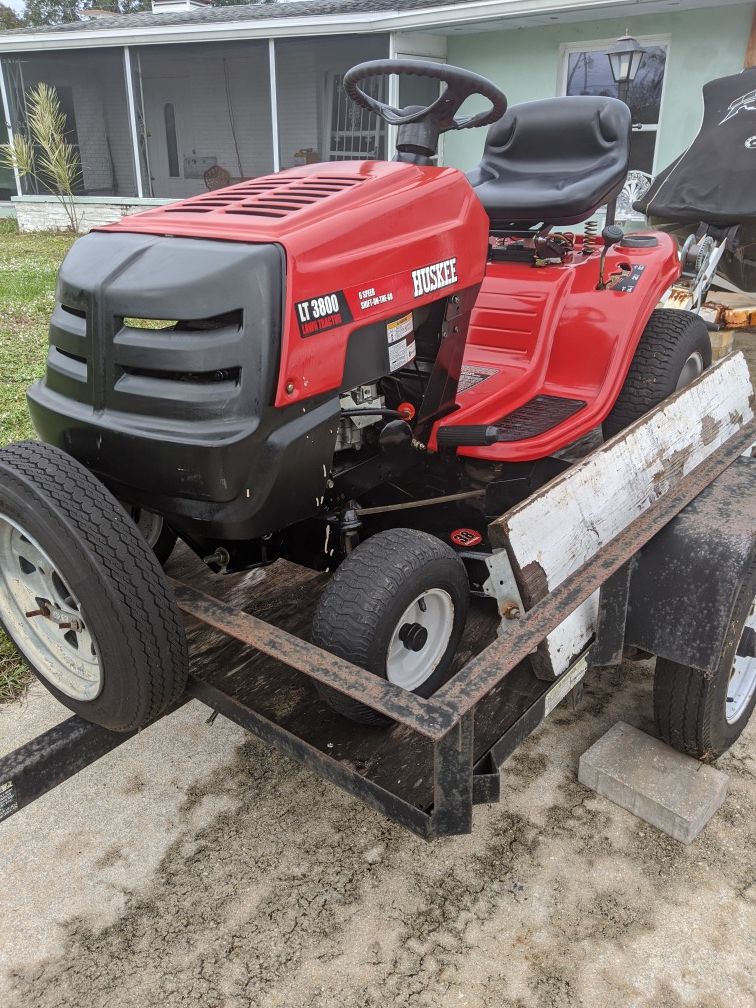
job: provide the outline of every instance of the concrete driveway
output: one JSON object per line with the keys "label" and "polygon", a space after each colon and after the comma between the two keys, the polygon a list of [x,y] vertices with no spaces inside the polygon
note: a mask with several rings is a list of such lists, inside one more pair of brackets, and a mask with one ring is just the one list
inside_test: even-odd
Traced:
{"label": "concrete driveway", "polygon": [[[651,665],[627,665],[611,679],[591,678],[577,711],[568,699],[506,765],[501,804],[476,809],[473,836],[426,844],[259,743],[222,718],[207,726],[207,710],[196,702],[145,732],[0,826],[0,1003],[6,1008],[243,1008],[369,1008],[388,1005],[491,1008],[638,1005],[654,1008],[753,1008],[756,913],[756,722],[719,764],[733,779],[726,803],[695,844],[687,849],[578,785],[577,757],[620,717],[649,729]],[[62,718],[63,709],[37,687],[25,705],[0,712],[1,752],[9,750]]]}

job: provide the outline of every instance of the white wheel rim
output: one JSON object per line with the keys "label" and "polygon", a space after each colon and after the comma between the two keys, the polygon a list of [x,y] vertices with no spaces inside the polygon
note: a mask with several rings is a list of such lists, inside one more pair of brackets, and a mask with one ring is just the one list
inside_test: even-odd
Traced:
{"label": "white wheel rim", "polygon": [[676,386],[676,390],[682,389],[703,373],[704,369],[704,362],[702,354],[696,351],[688,357],[682,368]]}
{"label": "white wheel rim", "polygon": [[753,644],[756,633],[756,599],[755,599],[745,624],[731,668],[726,701],[726,721],[731,724],[738,721],[748,706],[756,689],[756,657]]}
{"label": "white wheel rim", "polygon": [[387,680],[409,691],[414,691],[424,684],[435,672],[448,646],[454,623],[454,604],[448,592],[439,588],[433,588],[422,593],[409,605],[396,625],[388,648],[386,666]]}
{"label": "white wheel rim", "polygon": [[[75,700],[90,701],[98,696],[102,688],[102,670],[98,651],[77,598],[70,590],[45,551],[19,524],[0,513],[0,609],[4,623],[19,649],[35,670],[60,692]],[[46,610],[48,614],[26,615],[41,610]],[[72,627],[59,625],[71,621]]]}

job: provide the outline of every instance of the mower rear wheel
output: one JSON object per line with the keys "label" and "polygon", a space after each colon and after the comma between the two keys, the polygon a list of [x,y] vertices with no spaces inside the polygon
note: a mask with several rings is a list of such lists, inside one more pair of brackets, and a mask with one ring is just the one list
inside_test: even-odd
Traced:
{"label": "mower rear wheel", "polygon": [[[378,533],[360,545],[342,562],[323,592],[313,619],[313,643],[422,697],[430,697],[447,679],[465,624],[469,603],[469,584],[464,564],[449,546],[427,533],[409,529],[395,529]],[[388,718],[328,687],[317,686],[319,694],[333,710],[356,722],[378,726],[391,724]]]}
{"label": "mower rear wheel", "polygon": [[183,693],[188,673],[187,645],[180,615],[156,557],[118,501],[88,470],[63,452],[46,444],[27,442],[0,449],[0,617],[4,629],[38,678],[59,701],[84,719],[114,731],[131,731],[144,726],[170,707]]}
{"label": "mower rear wheel", "polygon": [[711,340],[705,324],[699,316],[691,312],[674,309],[658,309],[653,311],[641,337],[623,386],[612,410],[603,423],[604,437],[608,439],[623,430],[671,395],[698,377],[712,362]]}

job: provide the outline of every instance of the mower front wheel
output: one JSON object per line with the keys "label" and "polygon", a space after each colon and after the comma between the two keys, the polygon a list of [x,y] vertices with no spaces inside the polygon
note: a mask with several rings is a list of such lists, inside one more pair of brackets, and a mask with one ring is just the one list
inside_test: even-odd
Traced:
{"label": "mower front wheel", "polygon": [[[449,546],[427,533],[409,529],[395,529],[378,533],[356,548],[340,565],[323,592],[313,620],[313,643],[422,697],[430,697],[447,679],[465,624],[469,603],[469,584],[464,564]],[[318,692],[331,708],[352,721],[379,727],[391,723],[386,717],[330,688],[318,686]]]}
{"label": "mower front wheel", "polygon": [[165,522],[161,515],[143,508],[123,504],[133,521],[155,554],[161,565],[165,566],[176,545],[178,536]]}
{"label": "mower front wheel", "polygon": [[45,444],[27,442],[0,449],[0,619],[5,630],[38,678],[59,701],[84,719],[114,731],[133,731],[146,725],[172,705],[183,693],[188,675],[187,645],[180,615],[157,559],[123,507],[88,470],[62,451]]}

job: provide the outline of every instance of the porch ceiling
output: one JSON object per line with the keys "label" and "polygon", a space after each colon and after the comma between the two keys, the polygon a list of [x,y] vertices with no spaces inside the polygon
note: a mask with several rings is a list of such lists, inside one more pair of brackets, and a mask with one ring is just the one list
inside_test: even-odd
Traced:
{"label": "porch ceiling", "polygon": [[[521,28],[561,23],[690,10],[718,5],[712,0],[457,0],[453,4],[432,0],[291,0],[277,3],[215,8],[182,13],[127,15],[44,28],[22,29],[0,34],[0,53],[134,45],[144,45],[230,39],[261,38],[418,30],[440,34],[468,33]],[[731,5],[748,5],[754,0],[726,0]]]}

